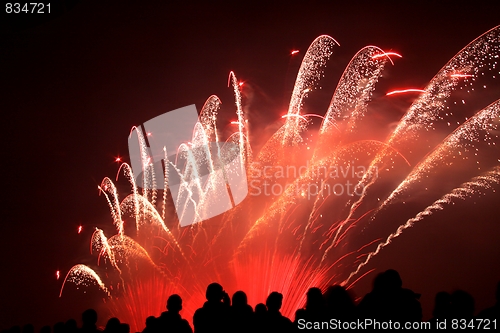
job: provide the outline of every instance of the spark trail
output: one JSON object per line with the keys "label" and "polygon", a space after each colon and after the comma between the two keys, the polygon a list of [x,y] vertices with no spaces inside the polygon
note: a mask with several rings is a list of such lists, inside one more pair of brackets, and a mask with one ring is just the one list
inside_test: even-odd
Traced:
{"label": "spark trail", "polygon": [[[398,197],[412,186],[416,182],[421,180],[442,165],[449,159],[453,159],[457,163],[468,160],[471,153],[477,156],[475,145],[482,143],[491,144],[495,145],[498,138],[498,124],[500,120],[500,99],[475,115],[458,128],[444,140],[441,144],[413,169],[409,175],[399,185],[382,204],[378,210],[382,209],[393,202]],[[457,155],[460,159],[456,159]]]}
{"label": "spark trail", "polygon": [[389,235],[386,240],[378,245],[375,251],[369,253],[365,260],[355,269],[343,283],[346,284],[355,275],[359,273],[361,268],[364,266],[385,247],[402,234],[404,230],[414,226],[414,224],[433,214],[434,212],[443,210],[447,204],[455,204],[456,200],[465,200],[487,189],[491,189],[495,193],[494,185],[500,184],[500,166],[496,166],[491,170],[482,175],[476,177],[454,189],[417,214],[415,217],[408,220],[403,224],[398,227],[397,231]]}
{"label": "spark trail", "polygon": [[102,281],[99,275],[93,270],[87,266],[79,264],[72,267],[68,272],[63,282],[59,296],[61,298],[64,286],[66,282],[72,282],[78,285],[82,285],[87,286],[92,283],[96,284],[110,297],[110,293],[106,286]]}

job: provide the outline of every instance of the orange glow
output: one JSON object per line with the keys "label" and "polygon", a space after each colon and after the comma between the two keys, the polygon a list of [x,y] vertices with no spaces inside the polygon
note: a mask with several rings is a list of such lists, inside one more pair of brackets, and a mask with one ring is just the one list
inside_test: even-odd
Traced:
{"label": "orange glow", "polygon": [[425,92],[425,90],[419,89],[409,88],[411,89],[395,90],[391,91],[386,94],[386,96],[388,96],[396,94],[406,93],[413,92],[417,92],[421,93]]}
{"label": "orange glow", "polygon": [[294,55],[299,53],[299,50],[293,50],[291,53],[291,55]]}

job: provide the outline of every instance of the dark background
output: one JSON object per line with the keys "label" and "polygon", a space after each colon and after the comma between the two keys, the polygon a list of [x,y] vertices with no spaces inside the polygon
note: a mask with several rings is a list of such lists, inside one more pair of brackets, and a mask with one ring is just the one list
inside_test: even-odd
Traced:
{"label": "dark background", "polygon": [[[62,277],[76,263],[94,264],[94,258],[88,255],[88,243],[94,225],[110,231],[111,218],[104,198],[98,196],[97,187],[104,176],[114,177],[119,166],[114,160],[118,155],[127,159],[127,137],[131,127],[170,110],[195,103],[199,109],[208,96],[215,93],[223,100],[222,118],[230,119],[234,110],[231,90],[227,88],[227,75],[232,69],[258,96],[260,113],[249,115],[250,121],[263,124],[280,121],[302,56],[313,39],[322,34],[332,35],[340,44],[329,64],[330,74],[323,83],[327,104],[338,79],[351,57],[366,44],[402,53],[404,57],[389,69],[380,89],[383,93],[389,89],[409,86],[422,88],[453,55],[479,35],[499,24],[500,3],[496,1],[420,1],[416,2],[398,1],[313,1],[258,4],[253,2],[171,4],[166,2],[76,1],[51,1],[52,14],[5,14],[3,6],[0,24],[0,88],[2,179],[0,238],[0,329],[30,322],[40,325],[79,316],[81,310],[100,301],[91,291],[58,296],[62,281],[55,278],[55,272],[60,269]],[[421,293],[426,319],[430,316],[434,294],[441,290],[465,289],[475,297],[477,309],[493,305],[495,284],[500,278],[498,196],[491,195],[476,202],[465,202],[446,214],[437,214],[408,231],[371,262],[380,270],[392,267],[400,270],[405,286]],[[369,290],[371,280],[368,276],[354,291],[361,296]],[[289,55],[294,48],[301,51],[297,58]],[[83,225],[83,233],[77,234],[78,225]]]}

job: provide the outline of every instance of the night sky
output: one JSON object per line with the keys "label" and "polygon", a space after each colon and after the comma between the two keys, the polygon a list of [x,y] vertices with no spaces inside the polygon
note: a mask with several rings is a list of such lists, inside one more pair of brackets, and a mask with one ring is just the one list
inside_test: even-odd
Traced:
{"label": "night sky", "polygon": [[[110,1],[59,1],[52,2],[52,14],[4,14],[0,18],[0,109],[3,123],[1,131],[2,179],[0,242],[0,329],[30,322],[43,325],[79,316],[82,310],[95,304],[96,296],[82,293],[58,298],[61,283],[54,275],[58,269],[63,276],[75,263],[94,264],[95,258],[87,254],[90,237],[95,226],[111,231],[111,219],[105,199],[98,195],[97,187],[104,176],[115,177],[119,165],[114,161],[118,156],[127,161],[127,138],[131,128],[167,111],[192,104],[200,109],[207,97],[216,93],[222,100],[221,118],[230,121],[234,111],[232,91],[227,86],[227,77],[231,70],[252,89],[255,99],[254,109],[263,110],[249,115],[249,121],[263,125],[280,122],[303,54],[311,42],[319,35],[328,34],[340,43],[328,65],[328,77],[320,83],[324,88],[324,102],[328,104],[335,85],[351,57],[365,45],[374,45],[403,54],[380,83],[379,96],[390,89],[409,86],[423,88],[445,63],[472,40],[500,23],[498,1],[428,1],[412,5],[402,1],[352,1],[349,5],[336,1],[285,2],[278,4],[237,3],[183,4]],[[451,212],[427,219],[407,232],[371,262],[371,267],[381,270],[395,268],[400,271],[404,286],[421,293],[425,317],[429,318],[435,292],[462,288],[475,296],[477,311],[493,304],[495,284],[500,278],[500,232],[498,196],[491,195],[475,202],[465,202]],[[372,276],[368,276],[355,291],[360,297],[369,292]],[[412,101],[403,98],[399,101],[406,109]],[[293,57],[289,53],[296,48],[302,52]],[[79,225],[84,226],[81,234],[76,233]]]}

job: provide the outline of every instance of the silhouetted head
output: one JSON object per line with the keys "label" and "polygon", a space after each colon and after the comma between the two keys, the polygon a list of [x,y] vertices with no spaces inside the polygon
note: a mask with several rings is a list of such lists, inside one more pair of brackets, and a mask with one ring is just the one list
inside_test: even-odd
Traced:
{"label": "silhouetted head", "polygon": [[266,301],[266,305],[268,309],[268,311],[275,312],[275,311],[279,311],[282,305],[283,296],[281,293],[277,292],[272,292],[268,297]]}
{"label": "silhouetted head", "polygon": [[220,284],[216,283],[212,283],[207,287],[206,294],[206,299],[210,302],[219,302],[222,298],[224,294],[223,288]]}
{"label": "silhouetted head", "polygon": [[232,305],[235,306],[244,306],[248,304],[247,297],[247,295],[242,291],[237,291],[233,294],[232,301]]}
{"label": "silhouetted head", "polygon": [[383,275],[385,279],[383,279],[385,284],[388,289],[397,289],[402,287],[402,280],[399,274],[396,270],[392,269],[386,270]]}
{"label": "silhouetted head", "polygon": [[156,319],[157,321],[156,317],[152,316],[148,316],[150,317],[147,317],[145,323],[147,328],[152,328],[156,326]]}
{"label": "silhouetted head", "polygon": [[119,331],[120,322],[118,318],[114,317],[113,317],[108,320],[106,325],[105,328],[105,332],[110,332],[115,333]]}
{"label": "silhouetted head", "polygon": [[443,292],[438,292],[435,297],[435,302],[434,306],[433,315],[436,318],[445,318],[449,315],[450,311],[451,303],[451,295],[447,292],[441,291]]}
{"label": "silhouetted head", "polygon": [[34,326],[31,324],[27,324],[25,325],[24,325],[22,329],[22,333],[34,333]]}
{"label": "silhouetted head", "polygon": [[65,322],[65,332],[67,333],[76,332],[78,329],[77,325],[77,321],[74,319],[70,319]]}
{"label": "silhouetted head", "polygon": [[174,294],[170,296],[167,301],[166,307],[169,312],[173,312],[177,313],[182,310],[182,299],[179,295],[175,294]]}
{"label": "silhouetted head", "polygon": [[255,307],[255,314],[259,316],[264,315],[267,313],[267,309],[266,305],[262,303],[258,303]]}
{"label": "silhouetted head", "polygon": [[14,326],[13,326],[9,329],[10,333],[21,333],[21,327],[18,325]]}
{"label": "silhouetted head", "polygon": [[468,293],[462,290],[457,290],[451,294],[451,302],[453,314],[453,318],[472,318],[474,313],[474,298]]}
{"label": "silhouetted head", "polygon": [[63,322],[60,322],[56,323],[53,327],[53,332],[56,333],[64,333],[65,331],[65,324]]}
{"label": "silhouetted head", "polygon": [[97,312],[93,309],[87,309],[89,310],[85,310],[82,314],[82,321],[84,326],[91,325],[95,325],[97,321]]}
{"label": "silhouetted head", "polygon": [[306,295],[307,299],[306,300],[306,309],[317,309],[323,307],[324,303],[324,301],[322,293],[320,289],[316,287],[314,287],[309,289]]}
{"label": "silhouetted head", "polygon": [[120,328],[120,333],[130,333],[130,328],[129,324],[125,323],[120,323],[119,330]]}
{"label": "silhouetted head", "polygon": [[384,291],[393,290],[398,289],[402,287],[402,280],[399,274],[396,270],[390,269],[377,275],[375,279],[374,278],[373,290]]}
{"label": "silhouetted head", "polygon": [[339,285],[335,285],[329,287],[325,293],[325,297],[326,305],[331,308],[336,310],[341,309],[350,308],[354,307],[354,303],[350,295],[345,288]]}

